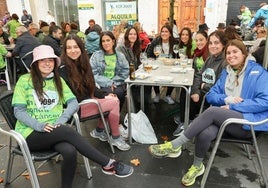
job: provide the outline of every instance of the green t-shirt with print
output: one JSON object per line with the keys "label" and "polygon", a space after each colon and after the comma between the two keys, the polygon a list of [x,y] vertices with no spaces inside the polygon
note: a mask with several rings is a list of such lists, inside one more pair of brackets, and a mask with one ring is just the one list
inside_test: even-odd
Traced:
{"label": "green t-shirt with print", "polygon": [[4,68],[6,65],[4,59],[3,55],[4,57],[7,53],[7,51],[5,47],[1,44],[0,45],[0,69]]}
{"label": "green t-shirt with print", "polygon": [[[36,93],[33,87],[31,78],[30,74],[26,74],[21,76],[16,85],[12,101],[12,106],[26,106],[27,113],[36,120],[41,123],[47,123],[54,124],[63,112],[63,106],[68,100],[76,98],[62,78],[63,92],[63,99],[60,101],[59,96],[54,84],[54,82],[52,78],[44,80],[46,81],[44,89],[45,95],[44,100],[39,101]],[[32,128],[17,120],[15,130],[21,134],[25,138],[31,134],[33,130]]]}
{"label": "green t-shirt with print", "polygon": [[104,73],[104,76],[110,79],[112,79],[113,78],[115,74],[116,60],[116,54],[111,54],[113,55],[105,55],[104,60],[105,58],[106,65]]}

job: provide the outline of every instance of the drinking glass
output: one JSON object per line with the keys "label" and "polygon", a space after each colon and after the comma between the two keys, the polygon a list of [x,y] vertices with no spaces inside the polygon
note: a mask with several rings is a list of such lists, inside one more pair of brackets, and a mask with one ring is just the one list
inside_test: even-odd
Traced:
{"label": "drinking glass", "polygon": [[176,57],[175,59],[177,59],[177,55],[179,51],[179,45],[175,44],[174,46],[173,44],[173,52],[175,53]]}
{"label": "drinking glass", "polygon": [[147,57],[146,53],[141,53],[140,56],[140,60],[143,65],[147,62]]}
{"label": "drinking glass", "polygon": [[154,54],[156,57],[157,58],[161,53],[162,49],[161,45],[156,45],[154,48]]}
{"label": "drinking glass", "polygon": [[178,52],[179,54],[180,59],[184,59],[186,57],[186,53],[184,48],[180,48]]}
{"label": "drinking glass", "polygon": [[152,69],[152,66],[151,61],[146,61],[143,67],[144,67],[144,69],[149,75]]}

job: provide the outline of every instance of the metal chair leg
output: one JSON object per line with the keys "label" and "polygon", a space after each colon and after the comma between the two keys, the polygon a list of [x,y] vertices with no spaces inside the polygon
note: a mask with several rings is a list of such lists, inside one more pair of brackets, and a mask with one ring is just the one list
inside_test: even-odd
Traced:
{"label": "metal chair leg", "polygon": [[260,169],[261,174],[263,179],[263,182],[262,182],[265,186],[266,188],[268,185],[267,180],[264,168],[261,157],[260,152],[258,147],[257,142],[256,136],[253,128],[253,125],[250,125],[251,129],[252,136],[253,140],[253,145],[256,151],[256,155],[257,155],[258,162]]}
{"label": "metal chair leg", "polygon": [[224,131],[224,128],[223,130],[221,126],[221,129],[220,129],[215,143],[212,151],[208,162],[206,166],[205,171],[202,178],[201,183],[201,188],[204,188],[211,168],[213,162],[221,139]]}

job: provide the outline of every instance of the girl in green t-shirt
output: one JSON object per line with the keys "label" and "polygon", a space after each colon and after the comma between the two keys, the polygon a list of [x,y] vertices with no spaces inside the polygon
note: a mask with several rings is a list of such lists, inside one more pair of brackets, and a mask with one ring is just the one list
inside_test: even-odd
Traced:
{"label": "girl in green t-shirt", "polygon": [[[84,156],[94,161],[102,166],[102,171],[106,174],[113,174],[120,177],[127,177],[133,173],[133,168],[127,165],[118,162],[104,155],[96,149],[76,131],[70,127],[64,125],[78,109],[78,101],[64,81],[59,75],[58,71],[58,67],[60,64],[60,59],[54,54],[54,50],[49,46],[45,45],[37,46],[33,51],[33,61],[31,64],[31,72],[20,77],[15,87],[12,103],[14,107],[14,113],[17,121],[15,130],[25,137],[29,148],[32,151],[36,151],[52,149],[60,153],[63,157],[62,170],[61,187],[68,188],[72,187],[72,183],[77,165],[77,151]],[[63,103],[67,106],[63,110]]]}

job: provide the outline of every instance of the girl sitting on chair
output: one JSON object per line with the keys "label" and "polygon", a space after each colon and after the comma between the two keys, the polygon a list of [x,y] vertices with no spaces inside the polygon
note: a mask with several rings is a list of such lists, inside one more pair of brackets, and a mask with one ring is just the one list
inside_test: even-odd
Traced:
{"label": "girl sitting on chair", "polygon": [[[112,145],[116,146],[119,150],[125,151],[129,150],[130,146],[125,142],[124,138],[120,135],[119,126],[120,112],[119,101],[116,95],[112,93],[108,93],[100,89],[95,86],[94,76],[90,65],[88,55],[84,47],[84,43],[80,38],[73,34],[69,34],[66,38],[63,43],[63,49],[61,57],[63,64],[60,68],[60,74],[66,82],[76,96],[79,102],[83,100],[91,98],[95,98],[100,104],[103,111],[104,112],[110,111],[109,112],[108,118],[112,136],[111,141]],[[104,125],[100,119],[99,121],[98,127],[90,133],[92,137],[97,138],[102,141],[107,141],[108,139],[107,135],[104,129]],[[94,115],[99,113],[97,106],[91,104],[81,105],[81,117],[86,117]]]}
{"label": "girl sitting on chair", "polygon": [[[102,171],[106,174],[113,174],[120,177],[127,177],[133,173],[133,168],[127,165],[118,162],[104,155],[96,149],[84,138],[80,134],[70,127],[64,125],[78,109],[78,103],[76,98],[64,81],[64,80],[60,78],[58,71],[58,67],[60,64],[60,58],[55,55],[53,50],[50,46],[42,45],[33,49],[33,60],[31,64],[31,72],[21,76],[18,81],[15,87],[12,103],[14,107],[14,113],[17,120],[15,130],[21,134],[25,139],[31,152],[32,151],[48,150],[52,149],[60,153],[63,157],[61,173],[62,173],[61,186],[63,188],[71,188],[77,164],[77,151],[86,157],[94,161],[102,166]],[[67,108],[63,109],[63,104],[65,104]]]}
{"label": "girl sitting on chair", "polygon": [[[214,86],[209,91],[206,98],[208,102],[214,106],[209,108],[194,120],[181,136],[169,142],[157,145],[151,145],[149,148],[150,153],[155,156],[162,157],[178,157],[181,153],[181,146],[195,137],[195,152],[193,164],[186,174],[182,177],[182,184],[189,186],[195,183],[195,179],[204,173],[205,168],[203,164],[203,160],[209,148],[211,143],[216,137],[221,126],[224,121],[230,118],[239,118],[254,122],[263,120],[268,117],[268,87],[264,87],[265,84],[268,78],[268,74],[266,70],[254,61],[247,57],[248,53],[246,47],[242,41],[236,39],[230,41],[226,46],[225,56],[228,64],[226,68],[222,72],[221,76]],[[230,124],[225,130],[226,133],[231,136],[237,138],[249,138],[252,136],[248,126],[240,125],[233,126]],[[268,131],[268,123],[253,127],[257,130],[262,131]]]}

